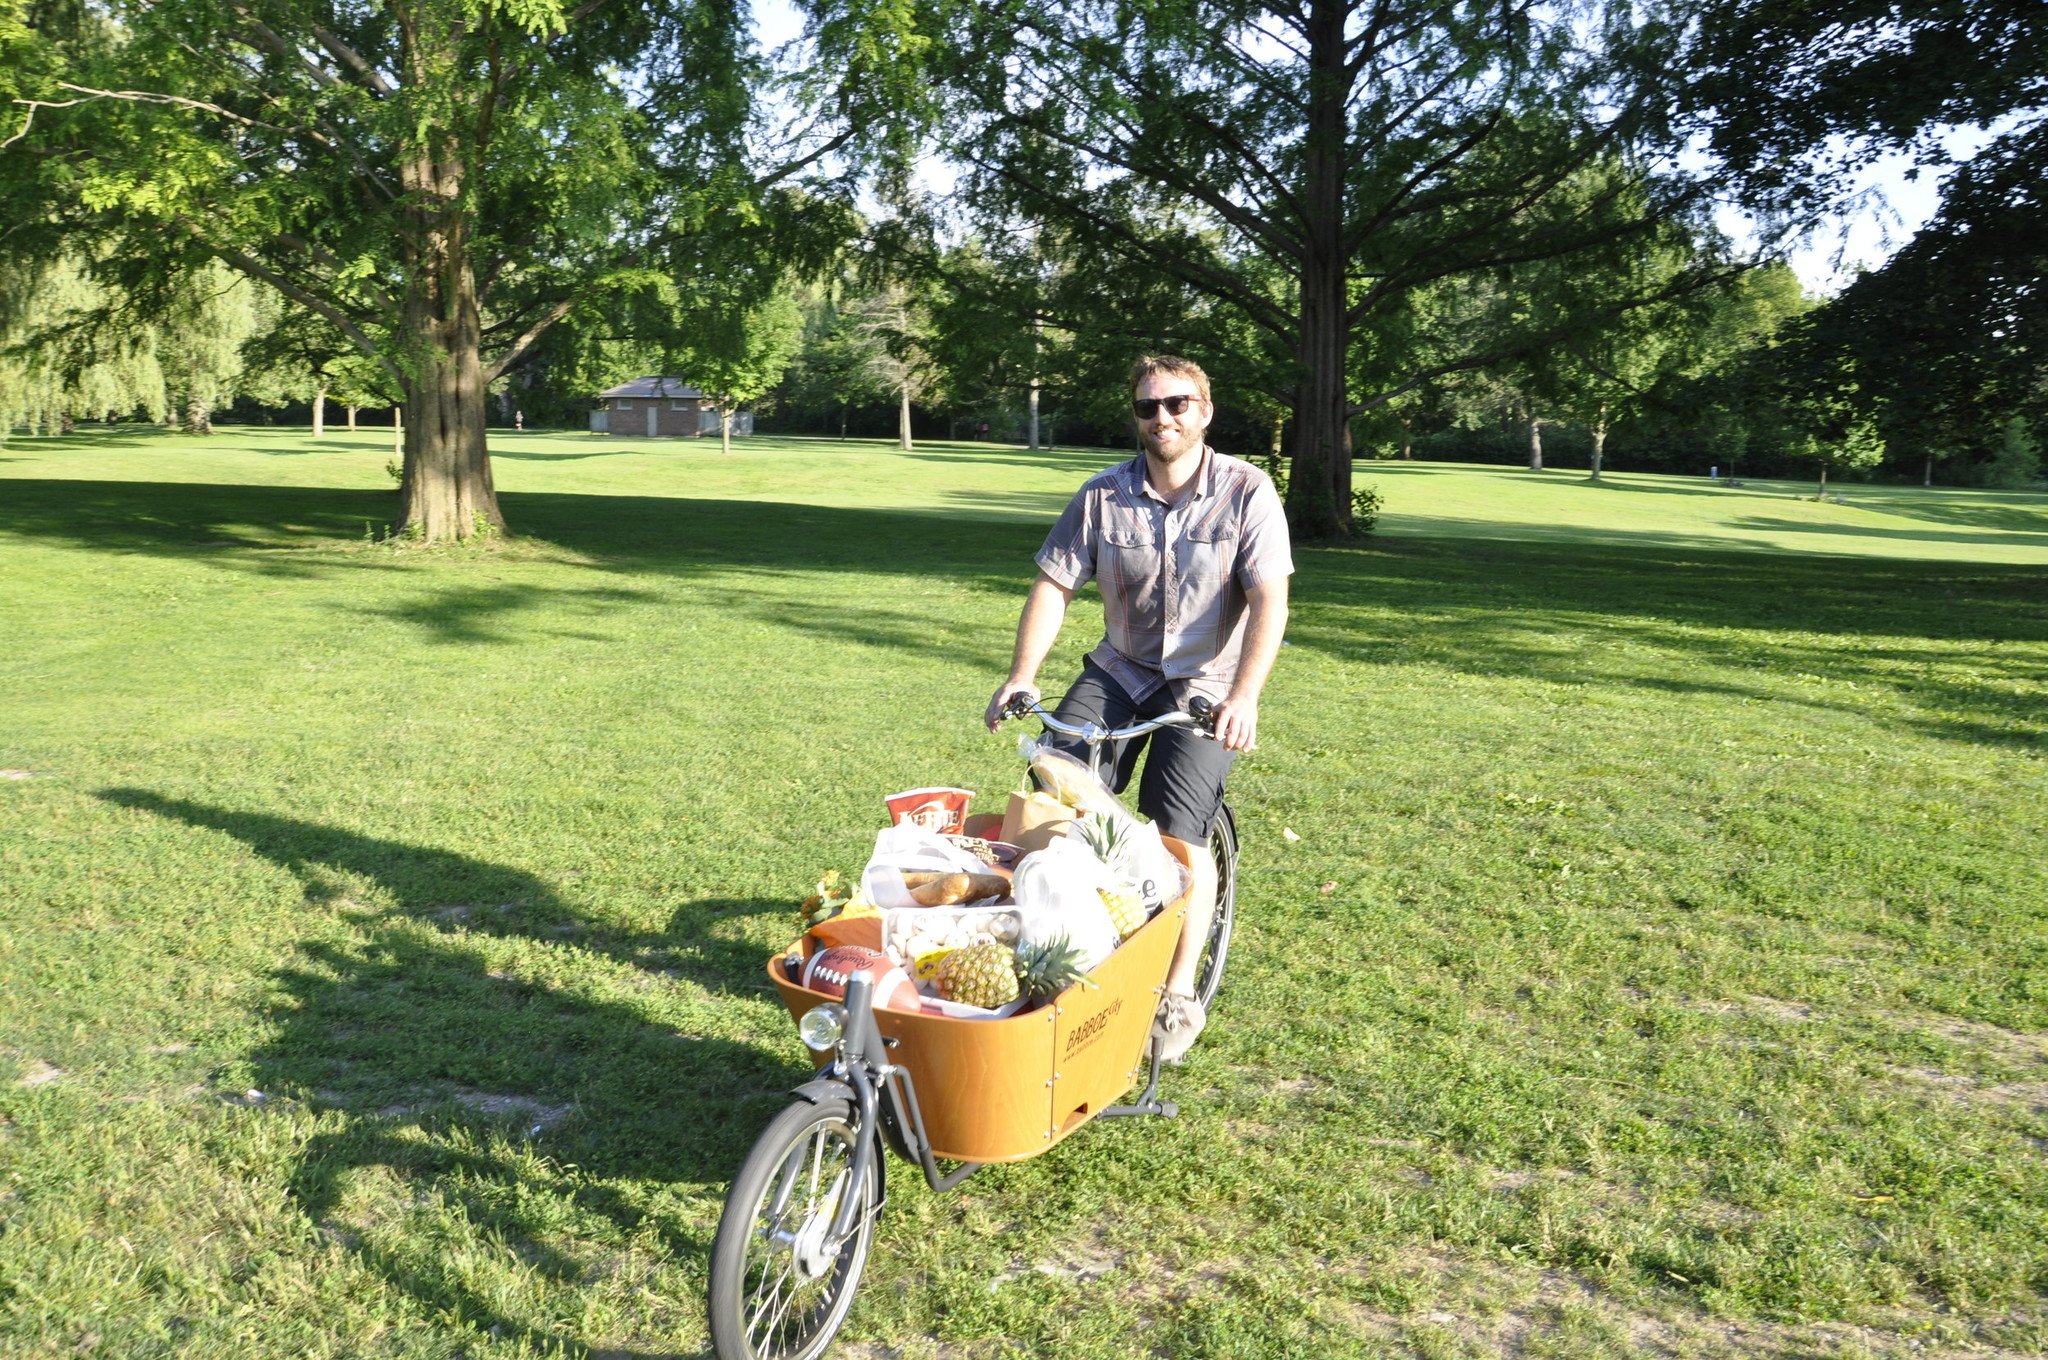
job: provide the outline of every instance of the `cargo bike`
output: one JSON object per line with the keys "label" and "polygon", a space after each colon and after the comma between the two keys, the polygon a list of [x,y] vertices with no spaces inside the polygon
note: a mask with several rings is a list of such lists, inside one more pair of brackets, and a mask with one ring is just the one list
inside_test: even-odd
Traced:
{"label": "cargo bike", "polygon": [[[1185,892],[1128,937],[1090,976],[1036,1009],[997,1019],[966,1019],[876,1006],[873,977],[856,972],[839,998],[810,990],[789,976],[780,954],[768,960],[768,974],[806,1044],[824,1061],[758,1137],[728,1191],[708,1274],[710,1326],[718,1360],[817,1360],[851,1309],[885,1199],[884,1147],[920,1169],[933,1191],[949,1190],[986,1165],[1038,1157],[1094,1118],[1147,1115],[1173,1118],[1179,1107],[1158,1097],[1161,1057],[1151,1032],[1188,905]],[[1217,900],[1197,971],[1197,996],[1207,1007],[1220,985],[1233,925],[1237,850],[1234,818],[1225,805],[1212,827],[1206,849],[1217,869]],[[1190,708],[1118,729],[1063,723],[1035,702],[1015,702],[1006,717],[1037,717],[1050,729],[1086,743],[1097,771],[1103,746],[1182,724],[1208,733],[1209,707],[1198,698]],[[1150,1076],[1135,1102],[1118,1103],[1147,1070]],[[989,819],[973,819],[968,834],[994,834]]]}

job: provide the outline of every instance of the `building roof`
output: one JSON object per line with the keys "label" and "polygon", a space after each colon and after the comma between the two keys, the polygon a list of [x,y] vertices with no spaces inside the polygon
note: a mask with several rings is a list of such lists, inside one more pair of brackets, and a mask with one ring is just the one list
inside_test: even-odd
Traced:
{"label": "building roof", "polygon": [[600,393],[601,398],[703,398],[706,394],[694,386],[674,377],[649,376],[636,379]]}

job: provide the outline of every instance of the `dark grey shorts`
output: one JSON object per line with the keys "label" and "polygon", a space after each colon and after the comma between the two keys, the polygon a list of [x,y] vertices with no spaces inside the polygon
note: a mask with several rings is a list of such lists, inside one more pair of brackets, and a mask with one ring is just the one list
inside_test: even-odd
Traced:
{"label": "dark grey shorts", "polygon": [[[1120,795],[1128,785],[1141,753],[1150,745],[1138,791],[1137,809],[1158,824],[1161,833],[1197,845],[1204,844],[1223,802],[1225,781],[1237,755],[1217,742],[1183,728],[1168,728],[1104,750],[1101,767],[1104,780]],[[1112,728],[1158,716],[1175,708],[1170,688],[1163,686],[1139,705],[1112,676],[1090,661],[1054,712],[1062,721],[1077,724],[1090,721]],[[1088,746],[1079,740],[1047,733],[1048,743],[1087,764]]]}

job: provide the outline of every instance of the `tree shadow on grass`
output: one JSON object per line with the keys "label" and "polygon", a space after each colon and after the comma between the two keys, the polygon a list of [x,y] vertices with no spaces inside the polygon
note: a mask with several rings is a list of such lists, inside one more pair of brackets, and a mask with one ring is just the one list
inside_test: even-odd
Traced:
{"label": "tree shadow on grass", "polygon": [[131,448],[140,440],[174,440],[195,438],[160,426],[106,426],[80,427],[69,434],[59,435],[17,436],[9,441],[9,445],[25,452],[50,453],[83,447],[88,448],[119,446]]}
{"label": "tree shadow on grass", "polygon": [[[661,931],[635,932],[580,918],[537,876],[450,852],[261,813],[208,806],[128,787],[99,790],[101,800],[232,837],[299,878],[326,938],[308,938],[272,978],[270,1040],[249,1058],[260,1089],[343,1116],[308,1140],[287,1189],[315,1227],[436,1317],[550,1352],[590,1353],[543,1313],[516,1317],[517,1309],[464,1273],[478,1243],[565,1291],[607,1269],[610,1244],[651,1237],[688,1280],[703,1280],[711,1230],[667,1205],[679,1183],[705,1194],[733,1175],[758,1129],[809,1072],[793,1044],[773,1050],[678,1030],[655,1019],[661,989],[683,982],[741,1002],[768,993],[760,949],[730,937],[724,926],[787,904],[712,900],[684,904]],[[621,970],[648,1007],[581,994],[556,979],[593,958]],[[346,895],[365,881],[394,905],[365,908]],[[544,960],[525,977],[502,959],[517,941],[516,957]],[[406,1187],[402,1205],[374,1184],[386,1177]]]}
{"label": "tree shadow on grass", "polygon": [[58,479],[9,479],[0,509],[0,531],[83,549],[162,555],[187,555],[195,550],[257,549],[274,562],[284,555],[275,550],[334,545],[334,540],[356,540],[387,521],[397,502],[393,492],[324,488]]}
{"label": "tree shadow on grass", "polygon": [[[2042,571],[2028,567],[1679,549],[1645,544],[1513,540],[1403,537],[1356,548],[1304,550],[1289,629],[1289,642],[1353,661],[1387,665],[1427,660],[1461,672],[1572,686],[1620,687],[1794,702],[1899,718],[1938,738],[2037,749],[2048,740],[2048,716],[2027,692],[2048,682],[2048,611]],[[1851,683],[1855,688],[1794,698],[1782,682],[1798,674]]]}
{"label": "tree shadow on grass", "polygon": [[[2048,518],[2022,515],[2015,516],[2012,526],[2002,527],[1984,520],[1948,520],[1959,527],[1944,531],[1888,528],[1880,525],[1798,523],[1782,520],[1754,518],[1731,519],[1730,526],[1777,534],[1799,534],[1861,538],[1879,541],[1895,540],[1984,545],[2048,547]],[[1896,513],[1888,506],[1867,507],[1882,513]],[[1924,514],[1913,518],[1944,522]]]}
{"label": "tree shadow on grass", "polygon": [[[1904,668],[1934,664],[2027,685],[2044,682],[2039,646],[2048,640],[2048,600],[2040,567],[1751,550],[1704,536],[1539,525],[1503,538],[1474,535],[1470,526],[1404,515],[1400,533],[1350,548],[1298,546],[1292,642],[1372,663],[1422,655],[1458,670],[1528,679],[1782,698],[1764,684],[1771,671],[1804,671],[1897,689]],[[511,550],[591,573],[590,604],[607,611],[673,607],[660,582],[714,582],[698,606],[749,613],[794,637],[825,635],[977,665],[999,661],[944,635],[951,622],[942,605],[927,628],[918,600],[937,583],[991,597],[967,609],[1009,627],[1048,523],[1001,495],[957,510],[881,510],[729,500],[507,493],[506,512],[528,538]],[[0,530],[86,547],[169,555],[201,552],[259,574],[306,577],[353,570],[411,570],[401,553],[336,549],[389,494],[297,488],[25,480],[9,482]],[[517,615],[557,601],[561,588],[512,582],[481,586],[472,574],[420,573],[422,598],[397,615],[444,642],[512,641]],[[1910,720],[1947,739],[2035,742],[2044,722],[2005,689],[1927,674],[1902,705]],[[835,571],[901,579],[901,602],[886,609],[846,603],[815,578]],[[1542,631],[1590,633],[1595,645],[1568,649],[1540,643]],[[1623,641],[1647,656],[1618,657],[1596,644]],[[1897,652],[1888,639],[1925,640],[1914,656]],[[1868,710],[1868,695],[1847,695],[1840,704]],[[2000,656],[1984,644],[2026,643]]]}

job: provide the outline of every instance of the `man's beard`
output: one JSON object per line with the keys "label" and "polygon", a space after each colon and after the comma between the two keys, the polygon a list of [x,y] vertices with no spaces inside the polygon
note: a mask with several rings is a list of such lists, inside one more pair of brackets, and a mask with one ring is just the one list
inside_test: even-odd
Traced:
{"label": "man's beard", "polygon": [[1203,432],[1183,427],[1175,431],[1141,435],[1141,443],[1147,455],[1167,463],[1177,461],[1184,453],[1198,452],[1202,444]]}

